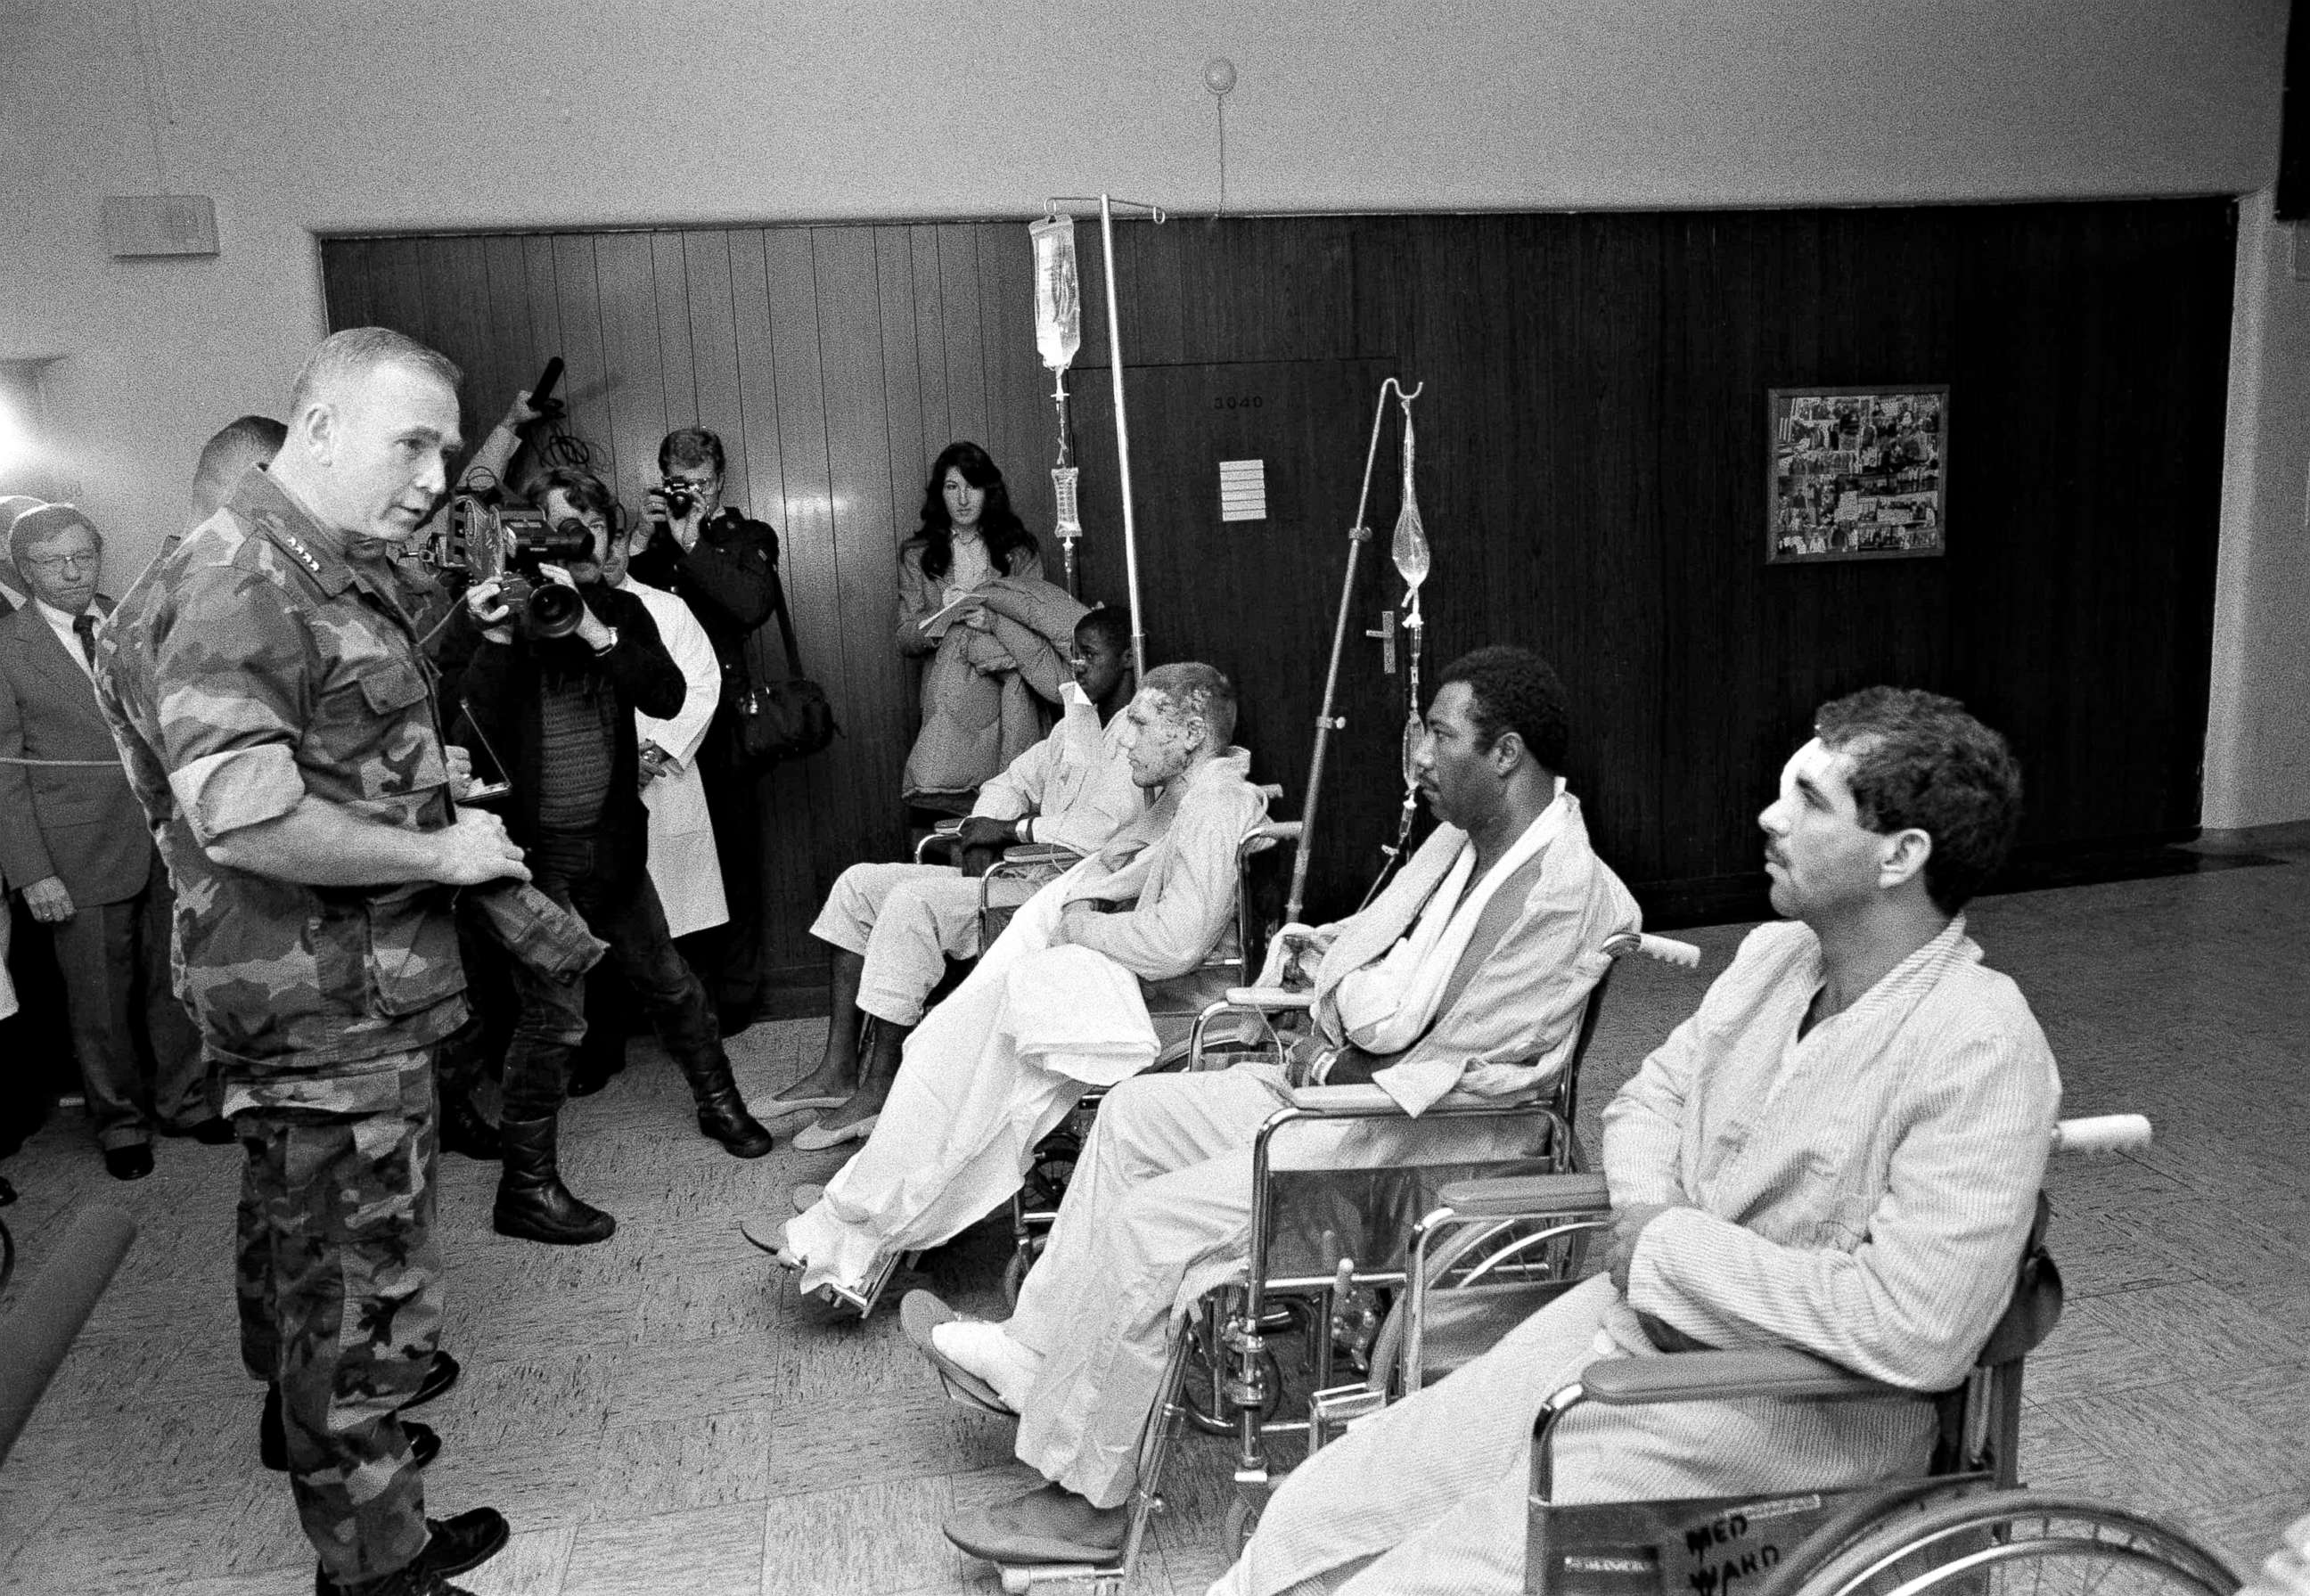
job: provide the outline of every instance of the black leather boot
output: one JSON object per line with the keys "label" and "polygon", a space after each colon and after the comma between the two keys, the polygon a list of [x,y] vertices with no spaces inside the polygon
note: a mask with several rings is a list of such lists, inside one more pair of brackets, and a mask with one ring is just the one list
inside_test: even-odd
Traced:
{"label": "black leather boot", "polygon": [[441,1108],[440,1145],[444,1152],[455,1152],[479,1161],[497,1161],[502,1157],[499,1132],[473,1106],[463,1093],[444,1093]]}
{"label": "black leather boot", "polygon": [[524,1122],[506,1121],[499,1126],[503,1167],[493,1210],[493,1227],[499,1234],[552,1245],[585,1245],[606,1240],[615,1232],[616,1219],[570,1194],[558,1175],[556,1117]]}
{"label": "black leather boot", "polygon": [[468,1571],[495,1556],[509,1540],[509,1525],[497,1510],[484,1506],[443,1519],[427,1519],[430,1540],[413,1562],[383,1579],[355,1585],[339,1585],[322,1569],[317,1570],[316,1596],[469,1596],[463,1588],[447,1583],[447,1577]]}
{"label": "black leather boot", "polygon": [[704,1134],[720,1143],[731,1155],[742,1158],[755,1158],[768,1154],[774,1145],[772,1134],[751,1115],[735,1084],[726,1055],[717,1041],[704,1060],[682,1064],[697,1104],[698,1124]]}

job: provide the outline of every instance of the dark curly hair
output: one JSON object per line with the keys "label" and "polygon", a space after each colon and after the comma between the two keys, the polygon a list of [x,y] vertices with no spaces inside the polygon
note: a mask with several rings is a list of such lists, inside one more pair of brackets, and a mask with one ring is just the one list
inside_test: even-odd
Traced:
{"label": "dark curly hair", "polygon": [[1824,746],[1852,759],[1851,786],[1862,824],[1882,835],[1913,828],[1926,831],[1933,845],[1924,871],[1927,892],[1937,907],[1952,915],[1974,896],[2004,860],[2019,826],[2022,794],[2021,770],[2002,737],[1968,713],[1958,699],[1921,690],[1878,686],[1827,703],[1815,714],[1815,731]]}
{"label": "dark curly hair", "polygon": [[560,490],[581,514],[589,512],[602,516],[613,538],[622,533],[624,518],[623,509],[610,489],[591,473],[570,467],[556,467],[536,479],[531,486],[530,501],[534,507],[543,509],[549,493]]}
{"label": "dark curly hair", "polygon": [[1538,764],[1553,773],[1561,772],[1568,750],[1568,733],[1565,690],[1553,667],[1534,651],[1515,646],[1497,645],[1478,648],[1451,662],[1437,679],[1437,690],[1453,682],[1465,682],[1472,690],[1470,717],[1489,749],[1505,732],[1515,732]]}
{"label": "dark curly hair", "polygon": [[1092,609],[1078,622],[1075,629],[1078,639],[1087,634],[1102,640],[1119,655],[1129,655],[1131,643],[1131,625],[1128,612],[1118,607],[1102,606]]}
{"label": "dark curly hair", "polygon": [[925,487],[920,530],[908,547],[919,549],[924,577],[934,582],[947,576],[952,565],[951,521],[945,502],[943,484],[949,468],[959,469],[966,481],[986,493],[977,529],[991,562],[999,574],[1015,574],[1029,555],[1039,556],[1039,542],[1013,510],[1002,473],[986,451],[973,442],[959,441],[949,445],[934,460]]}

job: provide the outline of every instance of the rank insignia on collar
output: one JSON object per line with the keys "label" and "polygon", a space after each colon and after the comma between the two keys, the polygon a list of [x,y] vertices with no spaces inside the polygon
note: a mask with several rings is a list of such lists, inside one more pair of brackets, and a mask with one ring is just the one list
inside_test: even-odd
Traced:
{"label": "rank insignia on collar", "polygon": [[275,536],[316,577],[321,575],[321,568],[317,558],[295,535],[285,528],[275,528]]}

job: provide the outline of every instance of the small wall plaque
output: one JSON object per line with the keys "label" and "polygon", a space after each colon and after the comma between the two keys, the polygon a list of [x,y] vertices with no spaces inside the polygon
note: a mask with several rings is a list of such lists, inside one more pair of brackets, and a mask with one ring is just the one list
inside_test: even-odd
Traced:
{"label": "small wall plaque", "polygon": [[1264,459],[1219,462],[1220,517],[1223,522],[1256,521],[1267,519]]}

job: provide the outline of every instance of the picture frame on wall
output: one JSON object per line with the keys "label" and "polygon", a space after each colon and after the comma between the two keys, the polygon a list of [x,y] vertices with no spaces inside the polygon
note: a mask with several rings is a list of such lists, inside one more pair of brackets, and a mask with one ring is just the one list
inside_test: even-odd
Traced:
{"label": "picture frame on wall", "polygon": [[1946,481],[1950,388],[1945,384],[1768,389],[1767,565],[1941,557],[1947,548]]}

